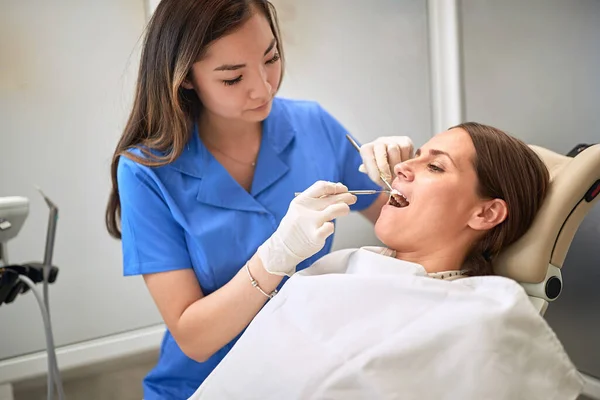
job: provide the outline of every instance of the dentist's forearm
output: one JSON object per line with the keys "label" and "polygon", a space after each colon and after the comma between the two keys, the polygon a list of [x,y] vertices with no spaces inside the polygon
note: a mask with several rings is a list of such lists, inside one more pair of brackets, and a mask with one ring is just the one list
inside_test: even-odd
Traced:
{"label": "dentist's forearm", "polygon": [[[194,302],[182,313],[177,325],[177,342],[184,353],[189,357],[200,362],[205,361],[244,330],[265,304],[268,298],[252,285],[247,271],[244,266],[234,277],[231,281],[218,290]],[[282,276],[270,274],[265,269],[260,258],[256,254],[249,260],[249,268],[252,276],[258,283],[261,289],[268,294],[274,291],[282,280]]]}

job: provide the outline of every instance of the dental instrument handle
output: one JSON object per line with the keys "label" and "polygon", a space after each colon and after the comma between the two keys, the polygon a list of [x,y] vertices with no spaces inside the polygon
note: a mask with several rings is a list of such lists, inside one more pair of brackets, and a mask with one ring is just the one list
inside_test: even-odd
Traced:
{"label": "dental instrument handle", "polygon": [[[368,195],[382,193],[390,193],[390,191],[386,190],[351,190],[346,193],[348,193],[356,195]],[[294,196],[297,196],[301,194],[301,192],[295,192]]]}
{"label": "dental instrument handle", "polygon": [[360,147],[356,141],[348,134],[346,134],[346,137],[357,151],[360,153]]}
{"label": "dental instrument handle", "polygon": [[[394,190],[388,182],[384,178],[382,173],[380,173],[380,177],[381,179],[389,190],[389,194],[390,193],[394,192]],[[387,190],[386,192],[388,192]]]}
{"label": "dental instrument handle", "polygon": [[[346,134],[346,137],[355,149],[360,153],[360,147],[356,141],[348,134]],[[384,177],[382,173],[380,171],[380,177],[383,182],[387,188],[388,188],[390,193],[394,191],[394,190]]]}

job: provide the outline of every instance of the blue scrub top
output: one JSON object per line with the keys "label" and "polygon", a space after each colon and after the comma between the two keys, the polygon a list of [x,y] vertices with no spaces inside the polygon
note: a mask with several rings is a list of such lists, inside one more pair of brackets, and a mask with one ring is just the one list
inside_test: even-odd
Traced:
{"label": "blue scrub top", "polygon": [[[345,138],[346,129],[316,102],[275,98],[269,115],[264,122],[260,149],[250,193],[241,187],[204,146],[196,130],[180,156],[171,164],[156,168],[145,167],[125,157],[120,157],[117,174],[121,207],[122,247],[125,276],[193,268],[205,296],[227,284],[277,228],[296,192],[303,191],[318,180],[342,182],[350,189],[378,189],[377,185],[357,169],[362,162],[360,155]],[[230,350],[237,338],[216,353],[206,362],[198,363],[184,355],[168,330],[163,338],[158,364],[144,379],[144,396],[146,400],[188,398]],[[320,252],[298,265],[296,270],[302,270],[330,251],[333,234]],[[363,210],[372,204],[378,196],[359,196],[351,210]]]}

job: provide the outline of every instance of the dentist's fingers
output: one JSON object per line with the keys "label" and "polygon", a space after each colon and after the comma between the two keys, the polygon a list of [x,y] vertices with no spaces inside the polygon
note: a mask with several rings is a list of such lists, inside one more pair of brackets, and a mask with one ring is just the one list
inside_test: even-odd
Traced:
{"label": "dentist's fingers", "polygon": [[344,203],[350,205],[355,204],[357,200],[357,196],[351,193],[348,192],[324,197],[318,199],[328,206],[334,204],[340,203]]}
{"label": "dentist's fingers", "polygon": [[401,151],[402,155],[402,159],[401,162],[411,159],[414,155],[414,145],[411,139],[407,136],[401,136],[403,137],[399,137],[400,141],[398,144],[399,144]]}
{"label": "dentist's fingers", "polygon": [[360,149],[360,153],[363,163],[359,169],[359,171],[367,174],[372,181],[376,182],[380,182],[379,171],[377,164],[376,156],[374,151],[375,143],[369,143],[364,145]]}
{"label": "dentist's fingers", "polygon": [[327,239],[331,234],[333,234],[335,227],[333,223],[328,221],[329,222],[326,222],[320,227],[316,230],[316,235],[319,240],[323,241]]}
{"label": "dentist's fingers", "polygon": [[392,136],[388,137],[378,137],[375,141],[364,144],[361,148],[361,156],[364,163],[359,167],[359,171],[367,174],[369,178],[380,185],[383,185],[380,174],[389,182],[393,179],[394,174],[393,169],[396,164],[403,162],[413,157],[414,146],[412,140],[407,136]]}
{"label": "dentist's fingers", "polygon": [[[388,161],[390,169],[393,176],[393,170],[396,165],[404,161],[401,146],[397,143],[390,143],[387,147],[388,157]],[[392,181],[390,179],[388,182]]]}
{"label": "dentist's fingers", "polygon": [[382,142],[383,143],[374,143],[374,153],[378,170],[382,175],[384,179],[388,182],[390,182],[392,177],[391,172],[390,164],[388,158],[388,148],[387,144]]}
{"label": "dentist's fingers", "polygon": [[300,196],[312,198],[319,198],[323,196],[334,195],[340,193],[348,192],[348,189],[344,184],[325,181],[317,181],[303,192]]}
{"label": "dentist's fingers", "polygon": [[345,203],[336,203],[338,204],[333,204],[324,209],[321,213],[321,220],[318,222],[324,223],[328,221],[331,221],[337,218],[348,215],[350,211],[349,205]]}
{"label": "dentist's fingers", "polygon": [[337,204],[351,205],[356,203],[357,199],[356,195],[346,192],[341,194],[325,196],[318,199],[311,199],[310,205],[309,207],[317,211],[322,211],[332,205]]}

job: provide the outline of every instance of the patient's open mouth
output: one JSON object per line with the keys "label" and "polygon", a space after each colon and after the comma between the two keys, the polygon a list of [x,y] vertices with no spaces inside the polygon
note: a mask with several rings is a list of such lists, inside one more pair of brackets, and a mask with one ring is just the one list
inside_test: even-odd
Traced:
{"label": "patient's open mouth", "polygon": [[405,196],[395,190],[394,189],[390,195],[390,197],[388,203],[389,204],[393,206],[398,208],[402,208],[407,206],[410,204],[409,203]]}

